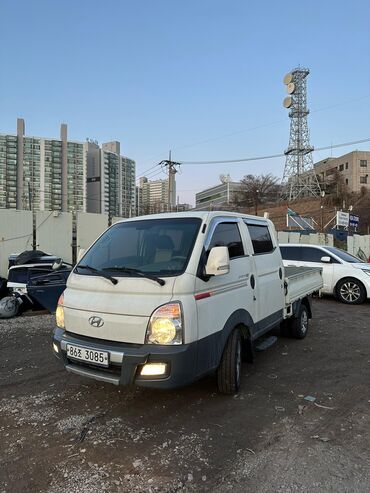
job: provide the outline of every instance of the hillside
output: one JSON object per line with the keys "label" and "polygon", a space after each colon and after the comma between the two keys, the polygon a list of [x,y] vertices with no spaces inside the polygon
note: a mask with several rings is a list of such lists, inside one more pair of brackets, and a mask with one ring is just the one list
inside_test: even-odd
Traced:
{"label": "hillside", "polygon": [[[330,203],[331,199],[330,196],[324,199],[316,198],[305,198],[289,204],[289,207],[295,212],[303,216],[311,217],[316,221],[318,230],[321,230],[321,225],[325,226],[329,221],[335,217],[336,211],[342,208],[336,207]],[[286,218],[288,203],[281,202],[277,203],[271,203],[259,204],[258,209],[258,215],[263,215],[264,212],[268,212],[272,221],[273,221],[277,230],[282,230],[287,228],[286,223]],[[359,232],[363,234],[369,234],[370,222],[370,196],[369,194],[359,198],[353,198],[353,209],[352,213],[360,216],[360,223]],[[241,208],[240,211],[250,214],[254,214],[254,207],[248,208]],[[325,229],[327,230],[334,226],[334,221]]]}

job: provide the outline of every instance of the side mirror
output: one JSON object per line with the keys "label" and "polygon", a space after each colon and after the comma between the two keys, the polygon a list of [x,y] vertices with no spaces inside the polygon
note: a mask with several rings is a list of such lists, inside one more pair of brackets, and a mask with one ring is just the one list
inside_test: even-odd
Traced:
{"label": "side mirror", "polygon": [[78,252],[77,259],[77,263],[81,260],[84,255],[86,251],[86,249],[84,249],[80,248]]}
{"label": "side mirror", "polygon": [[58,270],[62,267],[63,263],[63,259],[62,258],[58,258],[60,259],[55,260],[53,264],[52,265],[52,270],[54,271]]}
{"label": "side mirror", "polygon": [[230,269],[230,262],[228,248],[224,246],[219,246],[217,247],[213,247],[209,253],[209,254],[205,270],[206,275],[213,276],[223,275],[228,273]]}
{"label": "side mirror", "polygon": [[321,258],[321,262],[326,263],[331,263],[331,258],[328,256],[324,256]]}

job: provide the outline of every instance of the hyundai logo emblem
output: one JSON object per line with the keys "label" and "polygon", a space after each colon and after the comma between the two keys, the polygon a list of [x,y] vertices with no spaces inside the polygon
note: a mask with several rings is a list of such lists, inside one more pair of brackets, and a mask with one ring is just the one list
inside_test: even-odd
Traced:
{"label": "hyundai logo emblem", "polygon": [[98,328],[102,327],[104,325],[104,321],[102,318],[95,316],[93,316],[89,318],[89,322],[91,326]]}

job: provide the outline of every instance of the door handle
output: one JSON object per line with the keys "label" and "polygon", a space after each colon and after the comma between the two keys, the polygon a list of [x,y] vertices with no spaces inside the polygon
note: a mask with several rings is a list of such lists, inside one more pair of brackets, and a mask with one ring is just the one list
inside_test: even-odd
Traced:
{"label": "door handle", "polygon": [[250,279],[250,284],[253,290],[255,287],[255,279],[253,274]]}

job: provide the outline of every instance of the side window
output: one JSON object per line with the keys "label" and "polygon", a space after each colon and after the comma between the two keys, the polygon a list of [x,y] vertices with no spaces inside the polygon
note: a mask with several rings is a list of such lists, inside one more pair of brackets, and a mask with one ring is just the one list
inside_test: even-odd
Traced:
{"label": "side window", "polygon": [[298,247],[282,246],[280,247],[282,258],[285,260],[300,261],[301,259],[301,252],[302,248]]}
{"label": "side window", "polygon": [[267,225],[255,225],[246,223],[248,228],[251,239],[253,245],[254,253],[257,254],[264,254],[271,253],[274,249],[271,237]]}
{"label": "side window", "polygon": [[240,256],[244,256],[244,250],[239,230],[237,223],[225,223],[227,222],[218,224],[214,232],[209,246],[209,251],[212,247],[219,246],[226,246],[228,247],[230,259]]}
{"label": "side window", "polygon": [[302,247],[302,261],[311,262],[321,262],[321,258],[324,256],[329,256],[322,250],[317,248],[311,247]]}

